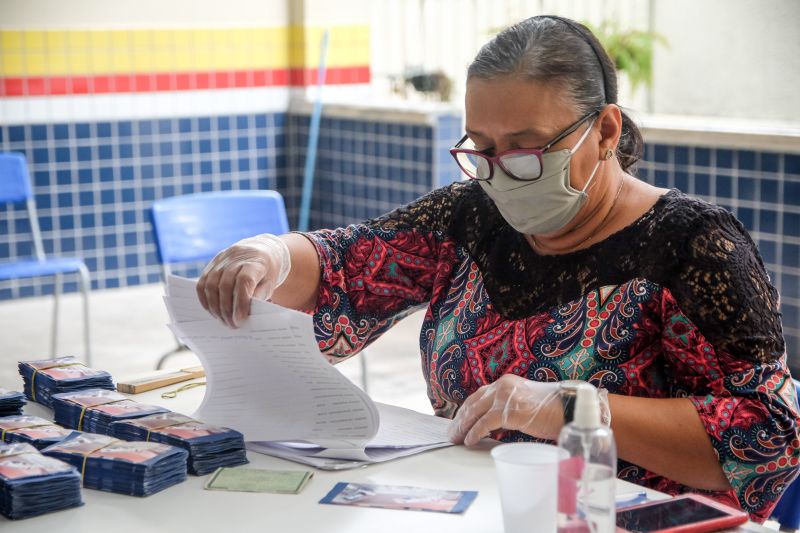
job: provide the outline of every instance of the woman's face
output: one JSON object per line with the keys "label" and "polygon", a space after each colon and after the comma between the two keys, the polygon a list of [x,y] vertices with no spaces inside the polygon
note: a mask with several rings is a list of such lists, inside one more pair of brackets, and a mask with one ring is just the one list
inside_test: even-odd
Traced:
{"label": "woman's face", "polygon": [[[557,85],[523,80],[512,77],[490,80],[474,79],[468,80],[466,95],[466,131],[478,150],[494,155],[512,149],[542,147],[580,118],[576,111],[570,106]],[[600,156],[599,142],[600,134],[597,127],[592,127],[592,131],[572,158],[570,166],[572,187],[579,190],[583,188]],[[549,151],[572,149],[592,122],[588,121],[574,132],[551,147]]]}

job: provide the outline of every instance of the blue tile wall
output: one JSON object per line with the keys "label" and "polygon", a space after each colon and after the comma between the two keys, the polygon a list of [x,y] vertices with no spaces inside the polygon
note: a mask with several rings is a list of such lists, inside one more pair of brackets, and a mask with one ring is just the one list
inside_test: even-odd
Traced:
{"label": "blue tile wall", "polygon": [[673,187],[728,209],[742,222],[756,242],[772,281],[780,293],[783,326],[789,360],[795,376],[800,376],[800,155],[744,150],[721,149],[657,144],[647,144],[644,156],[638,167],[638,176],[651,183],[666,187]]}
{"label": "blue tile wall", "polygon": [[[430,124],[416,124],[324,117],[321,122],[309,224],[309,228],[338,227],[380,215],[420,197],[435,188],[460,179],[458,168],[447,151],[461,135],[461,116],[455,112],[434,116]],[[293,114],[289,116],[288,132],[291,146],[289,167],[292,169],[282,190],[287,204],[287,211],[293,226],[298,220],[310,119],[308,115]]]}
{"label": "blue tile wall", "polygon": [[[175,195],[214,190],[276,188],[278,176],[286,173],[285,146],[274,142],[284,134],[286,113],[266,114],[85,123],[7,126],[0,127],[0,150],[22,152],[28,159],[46,255],[83,257],[91,273],[93,288],[111,288],[159,281],[160,271],[151,229],[149,210],[154,200]],[[24,206],[0,205],[0,261],[31,256],[30,228]],[[0,300],[52,293],[53,287],[51,280],[35,278],[0,284]],[[67,291],[76,289],[76,282],[64,284]],[[198,271],[196,264],[186,270],[187,275]]]}

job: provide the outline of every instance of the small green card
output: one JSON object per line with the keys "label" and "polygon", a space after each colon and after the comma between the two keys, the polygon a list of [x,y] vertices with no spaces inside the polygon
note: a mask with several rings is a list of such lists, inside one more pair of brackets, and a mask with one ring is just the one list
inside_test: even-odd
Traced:
{"label": "small green card", "polygon": [[230,468],[222,467],[217,469],[206,484],[204,489],[213,490],[248,492],[260,492],[290,494],[298,494],[309,480],[313,477],[313,473],[309,471],[284,471],[244,468]]}

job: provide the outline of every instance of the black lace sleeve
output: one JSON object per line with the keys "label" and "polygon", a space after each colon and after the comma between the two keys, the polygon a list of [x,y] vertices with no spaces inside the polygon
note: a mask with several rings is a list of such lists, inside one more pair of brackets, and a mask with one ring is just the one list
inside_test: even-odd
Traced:
{"label": "black lace sleeve", "polygon": [[738,359],[764,363],[776,361],[784,354],[785,349],[780,318],[778,293],[772,285],[756,246],[743,226],[732,214],[721,208],[706,204],[697,216],[678,256],[676,283],[671,283],[670,289],[684,312],[716,348]]}
{"label": "black lace sleeve", "polygon": [[422,197],[408,204],[395,209],[370,221],[365,222],[369,226],[377,226],[385,230],[406,229],[413,228],[419,230],[447,233],[453,218],[454,207],[464,194],[467,187],[467,182],[456,182],[448,186],[436,189]]}

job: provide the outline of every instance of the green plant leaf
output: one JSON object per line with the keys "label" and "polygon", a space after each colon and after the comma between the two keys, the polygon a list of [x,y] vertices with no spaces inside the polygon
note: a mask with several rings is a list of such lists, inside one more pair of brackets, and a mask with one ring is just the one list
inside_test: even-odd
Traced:
{"label": "green plant leaf", "polygon": [[626,74],[631,84],[631,89],[634,94],[641,85],[652,86],[652,60],[654,45],[659,44],[669,48],[668,40],[662,35],[657,33],[632,29],[624,30],[620,29],[618,21],[613,20],[605,20],[597,27],[585,21],[581,22],[594,33],[619,71]]}

